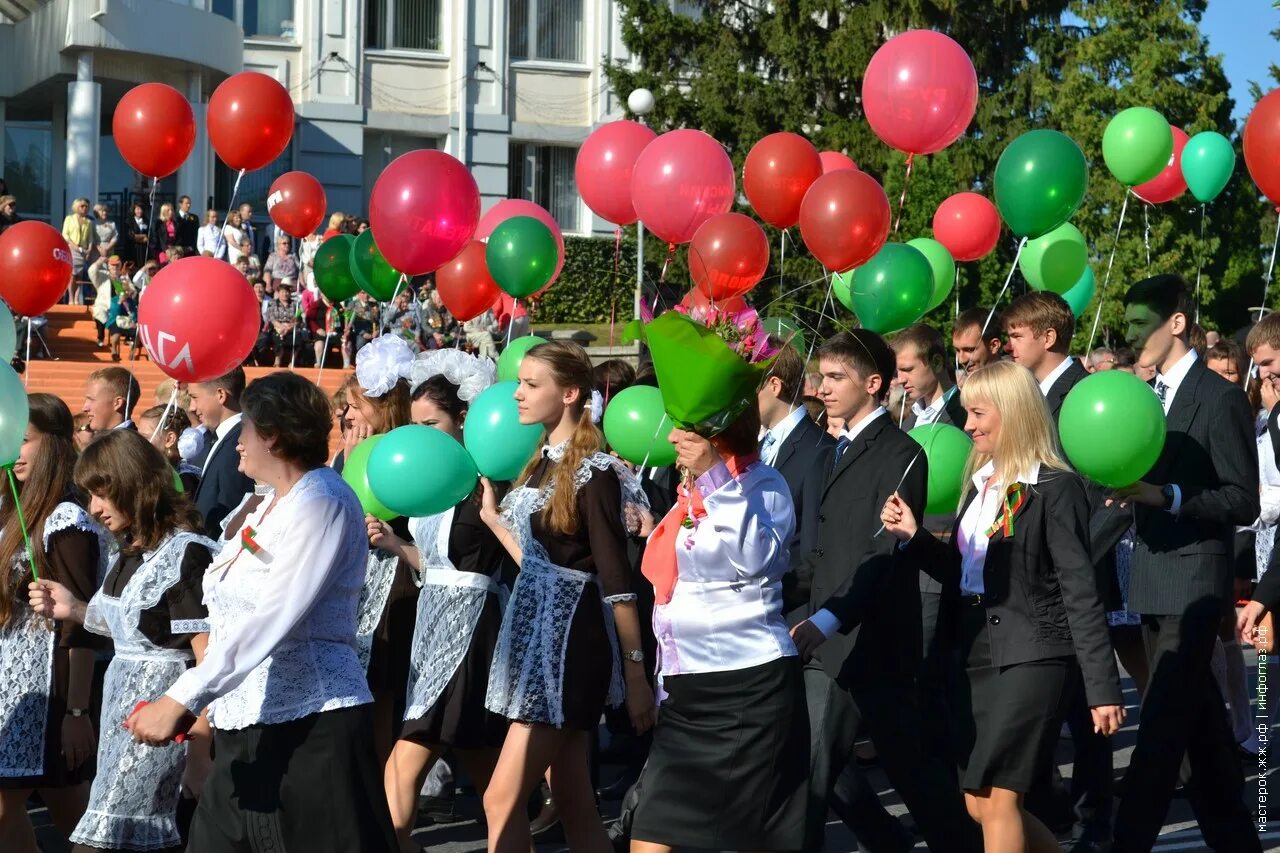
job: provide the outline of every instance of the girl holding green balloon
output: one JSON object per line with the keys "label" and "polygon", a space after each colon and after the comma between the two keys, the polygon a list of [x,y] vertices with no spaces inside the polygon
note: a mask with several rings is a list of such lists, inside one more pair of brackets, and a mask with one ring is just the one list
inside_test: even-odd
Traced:
{"label": "girl holding green balloon", "polygon": [[[417,850],[410,838],[417,814],[418,793],[429,770],[446,749],[454,749],[482,797],[507,732],[507,719],[484,708],[489,672],[508,594],[502,578],[513,569],[505,549],[480,517],[479,490],[446,512],[409,520],[411,540],[398,537],[387,522],[372,518],[368,522],[371,545],[397,555],[416,568],[416,578],[421,587],[412,642],[404,723],[385,769],[386,794],[402,852]],[[462,443],[462,425],[471,401],[494,381],[494,363],[453,349],[421,353],[407,369],[414,422],[444,432]]]}
{"label": "girl holding green balloon", "polygon": [[481,517],[521,567],[498,639],[488,685],[487,708],[521,724],[510,727],[484,801],[491,852],[527,853],[531,842],[526,805],[532,789],[552,766],[551,785],[570,850],[607,850],[611,847],[599,818],[589,773],[588,744],[606,703],[625,704],[633,725],[641,734],[653,725],[655,705],[640,641],[640,629],[626,545],[625,503],[648,506],[643,491],[621,462],[601,452],[603,443],[587,406],[595,383],[591,363],[581,346],[556,341],[532,348],[521,362],[515,398],[521,423],[542,425],[548,438],[519,475],[517,487],[498,505],[492,485],[484,479]]}

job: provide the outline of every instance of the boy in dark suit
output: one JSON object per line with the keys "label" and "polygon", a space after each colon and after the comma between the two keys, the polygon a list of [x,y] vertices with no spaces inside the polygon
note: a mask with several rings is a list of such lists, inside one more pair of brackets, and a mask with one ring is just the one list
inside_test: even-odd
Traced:
{"label": "boy in dark suit", "polygon": [[1002,315],[1010,352],[1014,361],[1032,372],[1045,396],[1050,414],[1056,425],[1063,401],[1070,389],[1089,374],[1081,363],[1068,355],[1075,328],[1075,319],[1063,297],[1051,292],[1030,292],[1015,299]]}
{"label": "boy in dark suit", "polygon": [[1124,509],[1131,506],[1137,534],[1129,590],[1128,606],[1143,614],[1143,631],[1152,675],[1142,706],[1140,726],[1116,818],[1114,851],[1125,853],[1151,850],[1166,815],[1184,753],[1189,757],[1192,776],[1187,792],[1205,841],[1214,851],[1257,852],[1262,848],[1243,800],[1243,775],[1237,746],[1210,664],[1219,624],[1231,604],[1233,528],[1252,523],[1259,513],[1259,481],[1252,413],[1244,391],[1206,368],[1188,342],[1193,306],[1180,276],[1164,274],[1136,283],[1125,296],[1126,340],[1140,353],[1138,365],[1157,368],[1154,389],[1166,412],[1167,436],[1160,457],[1143,480],[1116,493],[1107,512],[1120,518],[1102,518],[1108,538],[1116,538],[1130,522]]}
{"label": "boy in dark suit", "polygon": [[206,534],[217,541],[222,537],[221,521],[254,489],[254,482],[239,470],[239,456],[236,450],[241,429],[240,398],[247,383],[243,368],[236,368],[228,374],[205,383],[192,383],[187,387],[191,400],[191,409],[214,436],[214,443],[206,459],[194,501],[204,521]]}
{"label": "boy in dark suit", "polygon": [[811,787],[813,842],[819,846],[826,799],[872,849],[885,849],[886,843],[874,844],[871,832],[888,836],[859,784],[847,797],[841,776],[849,761],[861,722],[875,742],[882,766],[914,817],[931,849],[957,851],[980,849],[979,833],[965,810],[959,789],[942,756],[923,748],[916,678],[921,658],[918,568],[902,558],[892,537],[880,534],[879,508],[895,491],[921,515],[926,501],[927,462],[919,446],[896,427],[881,404],[896,366],[892,349],[880,336],[864,330],[836,335],[818,351],[822,382],[819,393],[829,416],[845,423],[819,505],[817,544],[807,557],[812,580],[806,618],[791,630],[802,656],[808,659],[804,674],[813,734]]}

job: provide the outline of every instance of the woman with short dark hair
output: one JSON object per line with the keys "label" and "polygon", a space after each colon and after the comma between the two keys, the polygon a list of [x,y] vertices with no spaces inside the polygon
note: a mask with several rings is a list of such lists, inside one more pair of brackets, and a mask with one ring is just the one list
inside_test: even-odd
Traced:
{"label": "woman with short dark hair", "polygon": [[218,750],[193,823],[188,852],[202,853],[258,849],[263,845],[310,851],[394,851],[396,846],[372,739],[371,697],[355,646],[356,606],[363,582],[368,549],[364,515],[355,494],[325,462],[333,415],[327,397],[317,386],[296,374],[281,371],[253,381],[242,396],[241,471],[271,489],[259,505],[247,504],[227,522],[227,538],[205,577],[204,594],[209,613],[210,640],[204,661],[177,680],[161,698],[140,710],[129,723],[136,739],[158,745],[166,743],[206,708],[217,738]]}

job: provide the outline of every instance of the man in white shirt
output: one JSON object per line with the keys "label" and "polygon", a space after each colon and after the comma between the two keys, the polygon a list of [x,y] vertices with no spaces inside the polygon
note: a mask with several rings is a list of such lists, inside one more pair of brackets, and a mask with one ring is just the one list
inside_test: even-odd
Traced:
{"label": "man in white shirt", "polygon": [[140,398],[140,388],[137,380],[130,371],[120,367],[107,367],[95,371],[88,376],[82,412],[90,415],[89,426],[93,431],[121,429],[136,429],[130,417]]}
{"label": "man in white shirt", "polygon": [[197,237],[197,252],[201,255],[208,255],[224,261],[227,256],[227,247],[226,242],[222,235],[222,230],[219,224],[219,214],[217,210],[211,209],[206,212],[206,222],[199,230]]}
{"label": "man in white shirt", "polygon": [[965,411],[959,400],[959,389],[952,381],[947,367],[945,346],[941,333],[927,324],[917,323],[898,333],[892,343],[896,358],[897,381],[905,391],[903,410],[896,419],[903,430],[908,431],[918,426],[934,423],[949,424],[964,429],[966,417]]}
{"label": "man in white shirt", "polygon": [[1024,294],[1013,301],[1002,317],[1013,361],[1030,370],[1039,383],[1056,426],[1064,398],[1070,390],[1089,374],[1084,367],[1068,355],[1075,328],[1075,319],[1070,307],[1062,297],[1052,292],[1043,291]]}
{"label": "man in white shirt", "polygon": [[187,389],[191,399],[191,408],[204,426],[213,431],[215,438],[204,464],[199,485],[195,493],[194,501],[204,520],[206,533],[215,540],[221,537],[221,522],[254,487],[253,481],[239,471],[239,457],[236,449],[241,429],[240,398],[247,382],[242,368],[236,368],[228,374],[208,382],[190,384]]}

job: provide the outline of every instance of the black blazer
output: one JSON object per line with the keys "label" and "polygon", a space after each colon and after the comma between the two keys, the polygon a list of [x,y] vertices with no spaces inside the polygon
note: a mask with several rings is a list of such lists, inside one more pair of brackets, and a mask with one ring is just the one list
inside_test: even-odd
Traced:
{"label": "black blazer", "polygon": [[1077,358],[1072,358],[1070,366],[1059,376],[1051,386],[1045,396],[1050,415],[1056,427],[1059,420],[1061,408],[1068,393],[1081,381],[1090,375]]}
{"label": "black blazer", "polygon": [[881,509],[895,488],[916,514],[922,514],[926,502],[927,460],[920,446],[897,427],[886,414],[875,419],[852,441],[825,481],[818,510],[817,544],[806,559],[811,586],[809,602],[800,616],[807,617],[824,608],[841,620],[841,630],[820,646],[815,656],[829,675],[847,685],[912,684],[922,659],[918,569],[903,558],[893,536],[879,531]]}
{"label": "black blazer", "polygon": [[[1143,481],[1158,485],[1177,484],[1183,499],[1177,516],[1160,508],[1134,505],[1131,510],[1138,535],[1131,565],[1128,605],[1136,612],[1155,615],[1180,615],[1192,603],[1206,596],[1228,599],[1232,592],[1234,527],[1252,524],[1260,512],[1259,479],[1253,414],[1243,389],[1212,372],[1197,358],[1179,386],[1167,416],[1167,435],[1161,455]],[[1094,532],[1112,547],[1128,526],[1130,515],[1114,506],[1100,510],[1093,524]]]}
{"label": "black blazer", "polygon": [[[935,422],[954,426],[959,429],[964,430],[967,419],[967,412],[960,400],[960,391],[957,385],[946,392],[947,396],[943,408]],[[913,409],[907,408],[901,422],[900,427],[904,432],[908,432],[916,426],[916,415]]]}
{"label": "black blazer", "polygon": [[[1042,469],[1038,484],[1025,487],[1025,498],[1013,517],[1013,538],[1006,538],[1002,529],[991,535],[983,568],[984,602],[993,665],[1001,666],[1074,655],[1079,661],[1090,706],[1122,703],[1121,690],[1102,599],[1089,551],[1089,504],[1082,479],[1073,472]],[[947,589],[958,593],[961,577],[961,555],[955,534],[946,545],[922,528],[907,546],[905,553],[944,583]],[[961,518],[978,493],[971,490],[960,513]],[[956,600],[956,607],[975,606]]]}
{"label": "black blazer", "polygon": [[177,244],[192,254],[196,251],[200,220],[193,214],[189,213],[185,215],[175,210],[175,219],[177,223]]}
{"label": "black blazer", "polygon": [[206,534],[217,541],[222,535],[221,522],[240,502],[246,494],[253,492],[254,482],[238,470],[239,460],[236,448],[242,425],[237,424],[228,433],[209,458],[194,498],[196,506],[204,521]]}
{"label": "black blazer", "polygon": [[797,614],[793,624],[804,619],[803,610],[809,600],[811,577],[805,556],[817,545],[819,508],[836,441],[808,417],[803,417],[779,447],[773,465],[787,482],[795,510],[796,526],[789,547],[791,570],[783,577],[784,612]]}

